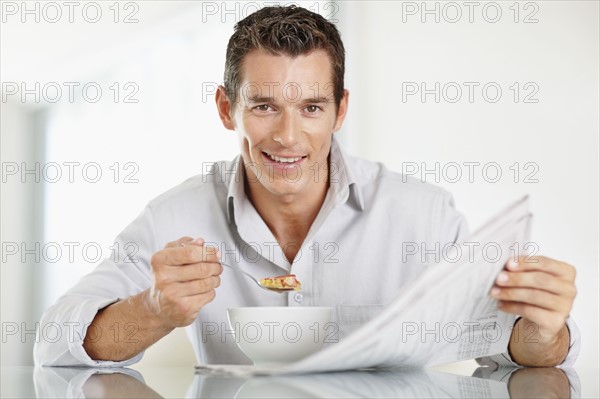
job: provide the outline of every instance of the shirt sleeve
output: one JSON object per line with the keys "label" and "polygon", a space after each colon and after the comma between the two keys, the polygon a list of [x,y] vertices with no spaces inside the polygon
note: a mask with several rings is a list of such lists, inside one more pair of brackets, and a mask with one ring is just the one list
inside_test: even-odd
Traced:
{"label": "shirt sleeve", "polygon": [[[580,332],[572,317],[567,317],[566,324],[569,331],[570,337],[569,351],[562,363],[556,367],[569,368],[573,366],[579,354],[581,342]],[[507,348],[506,352],[486,357],[476,359],[479,364],[483,366],[502,367],[523,367],[515,362],[510,355]]]}
{"label": "shirt sleeve", "polygon": [[464,215],[456,209],[453,196],[449,193],[445,192],[438,203],[439,211],[438,209],[439,218],[432,218],[432,231],[437,232],[437,236],[439,240],[440,246],[442,246],[448,243],[456,243],[461,241],[467,237],[469,233],[469,229],[467,221]]}
{"label": "shirt sleeve", "polygon": [[[143,352],[130,359],[118,362],[108,361],[97,361],[90,358],[83,347],[83,341],[90,325],[99,310],[113,303],[136,294],[148,288],[151,282],[150,259],[155,247],[151,211],[148,207],[115,239],[119,249],[113,258],[105,259],[89,274],[85,276],[44,313],[37,329],[36,342],[34,346],[34,363],[40,366],[73,366],[118,367],[130,365],[142,359]],[[115,334],[114,329],[107,331],[96,330],[93,334]],[[117,326],[122,330],[126,326]]]}

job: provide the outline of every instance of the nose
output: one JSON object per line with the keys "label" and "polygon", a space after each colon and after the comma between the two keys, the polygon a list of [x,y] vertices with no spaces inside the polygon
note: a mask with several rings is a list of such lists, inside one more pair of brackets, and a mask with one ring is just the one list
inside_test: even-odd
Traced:
{"label": "nose", "polygon": [[300,132],[295,122],[295,118],[289,112],[285,111],[280,114],[278,118],[278,122],[275,127],[273,134],[273,140],[281,144],[282,146],[287,148],[292,147],[297,143],[300,133]]}

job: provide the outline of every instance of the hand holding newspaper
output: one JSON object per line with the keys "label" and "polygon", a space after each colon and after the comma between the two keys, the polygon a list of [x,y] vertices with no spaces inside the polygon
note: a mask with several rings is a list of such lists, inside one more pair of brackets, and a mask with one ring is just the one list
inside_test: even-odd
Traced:
{"label": "hand holding newspaper", "polygon": [[511,205],[491,219],[462,242],[454,246],[443,263],[429,267],[381,313],[339,342],[299,361],[280,367],[201,365],[198,369],[220,370],[239,375],[262,375],[295,374],[379,367],[424,367],[501,353],[506,351],[515,319],[514,315],[501,312],[497,309],[495,300],[488,295],[496,277],[510,256],[520,255],[514,244],[528,242],[531,216],[527,196]]}

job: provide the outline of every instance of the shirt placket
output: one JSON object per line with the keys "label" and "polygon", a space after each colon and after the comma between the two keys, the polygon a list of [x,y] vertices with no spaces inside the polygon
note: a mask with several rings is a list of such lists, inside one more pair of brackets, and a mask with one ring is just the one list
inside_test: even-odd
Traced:
{"label": "shirt placket", "polygon": [[288,306],[300,307],[301,306],[313,306],[313,300],[312,295],[313,289],[312,285],[313,277],[313,270],[310,249],[313,241],[306,241],[306,239],[291,266],[290,273],[295,274],[297,279],[301,282],[302,286],[301,291],[292,291],[288,293]]}

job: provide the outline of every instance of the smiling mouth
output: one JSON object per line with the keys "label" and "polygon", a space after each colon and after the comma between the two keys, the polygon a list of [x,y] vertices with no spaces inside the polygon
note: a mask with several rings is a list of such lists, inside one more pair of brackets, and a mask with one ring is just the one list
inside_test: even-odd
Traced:
{"label": "smiling mouth", "polygon": [[308,156],[298,156],[284,157],[271,154],[268,153],[263,151],[263,155],[268,159],[272,161],[276,162],[280,164],[294,164],[299,162],[307,157]]}

